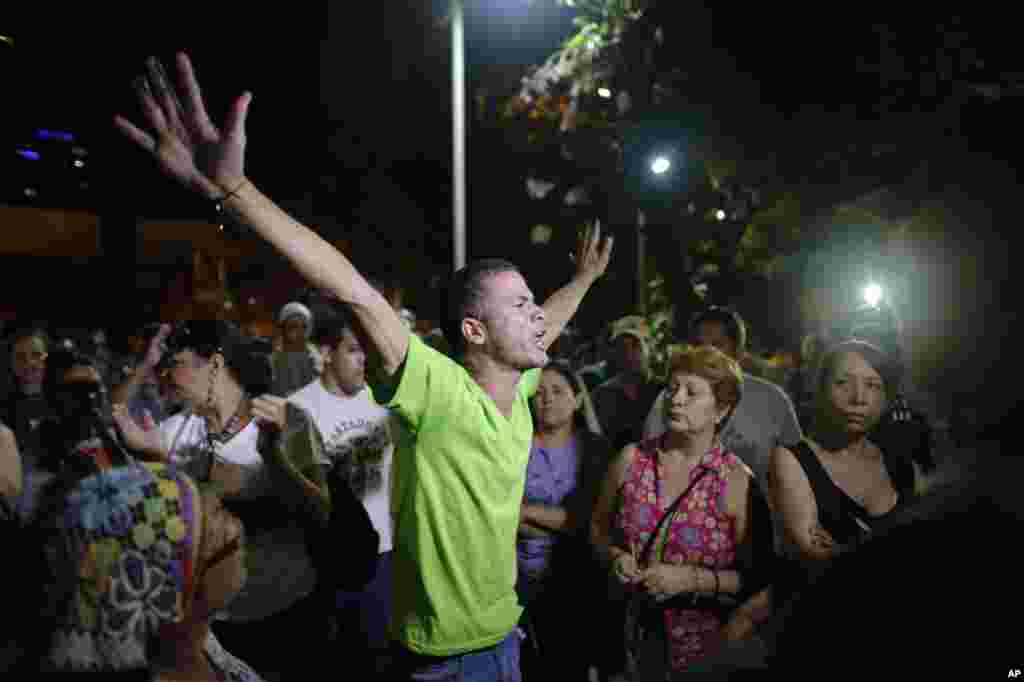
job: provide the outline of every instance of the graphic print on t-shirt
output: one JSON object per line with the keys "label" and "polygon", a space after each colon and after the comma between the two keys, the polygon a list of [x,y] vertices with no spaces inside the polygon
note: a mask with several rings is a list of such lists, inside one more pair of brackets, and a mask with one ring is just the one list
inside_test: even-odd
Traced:
{"label": "graphic print on t-shirt", "polygon": [[[327,456],[358,497],[363,498],[382,489],[384,482],[383,464],[390,442],[389,434],[385,423],[374,423],[361,418],[340,422],[332,432],[325,437]],[[366,432],[351,437],[349,432],[358,427]]]}

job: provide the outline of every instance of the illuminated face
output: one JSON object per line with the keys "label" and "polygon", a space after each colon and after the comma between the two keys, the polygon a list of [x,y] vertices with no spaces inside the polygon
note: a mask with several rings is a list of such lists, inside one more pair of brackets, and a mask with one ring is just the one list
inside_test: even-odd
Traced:
{"label": "illuminated face", "polygon": [[307,335],[307,324],[305,318],[301,316],[292,316],[286,320],[283,326],[283,340],[286,347],[292,348],[301,347],[306,343]]}
{"label": "illuminated face", "polygon": [[713,346],[735,360],[738,356],[738,348],[736,342],[728,335],[726,326],[721,321],[704,321],[697,325],[693,335],[692,343],[697,346],[706,345]]}
{"label": "illuminated face", "polygon": [[325,369],[338,387],[347,395],[355,395],[364,388],[366,380],[366,353],[356,335],[350,330],[346,328],[341,339],[333,349],[327,346],[322,347]]}
{"label": "illuminated face", "polygon": [[481,341],[485,349],[494,360],[521,371],[544,366],[548,361],[548,355],[542,342],[545,331],[543,310],[535,303],[532,293],[520,273],[513,271],[504,271],[492,275],[485,280],[484,287],[485,291],[481,314],[485,333]]}
{"label": "illuminated face", "polygon": [[676,372],[671,375],[666,391],[665,409],[668,431],[693,435],[705,433],[714,433],[716,423],[726,415],[727,409],[719,407],[710,382],[704,377],[692,373]]}
{"label": "illuminated face", "polygon": [[43,381],[45,372],[47,353],[46,343],[42,338],[35,336],[19,338],[12,349],[12,369],[19,382],[24,386],[39,386]]}
{"label": "illuminated face", "polygon": [[543,371],[537,391],[533,399],[534,412],[539,428],[559,428],[571,423],[575,412],[580,406],[581,397],[577,395],[572,386],[561,372],[551,369]]}
{"label": "illuminated face", "polygon": [[181,401],[195,405],[202,405],[209,395],[212,363],[189,349],[177,353],[173,356],[165,369],[161,371],[161,378],[171,399]]}
{"label": "illuminated face", "polygon": [[835,426],[846,433],[861,434],[869,432],[879,420],[885,401],[885,391],[882,376],[857,352],[845,352],[840,355],[824,389],[827,416]]}

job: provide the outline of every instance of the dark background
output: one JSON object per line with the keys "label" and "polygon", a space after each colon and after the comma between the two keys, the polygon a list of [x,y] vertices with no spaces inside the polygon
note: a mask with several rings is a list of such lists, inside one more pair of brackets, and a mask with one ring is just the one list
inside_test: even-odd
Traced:
{"label": "dark background", "polygon": [[[177,48],[191,53],[214,117],[244,88],[255,93],[249,119],[248,174],[265,192],[329,237],[349,244],[358,266],[372,275],[395,275],[407,286],[409,302],[430,317],[434,282],[451,269],[451,123],[448,36],[443,2],[301,3],[266,5],[138,6],[129,12],[51,8],[5,18],[0,34],[14,36],[15,47],[0,42],[0,77],[4,83],[1,182],[9,203],[24,204],[23,184],[34,167],[8,151],[41,128],[70,130],[89,151],[87,168],[70,179],[67,167],[44,170],[36,205],[79,206],[97,211],[104,217],[104,263],[64,263],[44,268],[38,259],[5,258],[5,283],[26,293],[61,285],[70,304],[116,299],[118,288],[131,288],[132,222],[136,217],[197,217],[206,208],[156,172],[146,157],[117,136],[109,121],[116,111],[140,120],[130,83],[150,53],[169,61]],[[960,223],[929,259],[969,258],[985,274],[981,290],[963,291],[956,281],[943,281],[930,305],[949,346],[957,349],[957,371],[977,390],[999,372],[1017,305],[1010,299],[1009,264],[1017,244],[1018,151],[1022,65],[1011,10],[994,5],[965,8],[957,16],[928,5],[907,9],[898,4],[715,5],[662,1],[655,12],[665,28],[667,58],[687,69],[691,98],[712,107],[716,134],[727,137],[750,158],[768,158],[778,178],[801,179],[837,200],[854,198],[867,187],[902,178],[928,161],[923,190],[947,198]],[[523,186],[525,167],[493,131],[476,127],[469,137],[469,257],[500,255],[520,262],[540,299],[570,276],[567,253],[531,246],[527,237],[532,213]],[[538,64],[570,32],[572,12],[545,2],[471,0],[467,1],[467,67],[473,93],[504,66]],[[579,319],[592,330],[628,307],[632,263],[620,257]],[[747,305],[769,335],[772,320],[790,320],[791,301],[755,300]],[[266,252],[249,276],[283,266]],[[803,273],[808,287],[829,279],[829,271]],[[630,238],[630,225],[613,225],[622,240]],[[839,174],[836,158],[855,170]],[[88,191],[73,188],[84,175]]]}

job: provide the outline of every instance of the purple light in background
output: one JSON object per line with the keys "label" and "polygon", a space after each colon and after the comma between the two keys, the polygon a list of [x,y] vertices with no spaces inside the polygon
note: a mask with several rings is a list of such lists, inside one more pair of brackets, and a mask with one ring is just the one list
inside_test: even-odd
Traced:
{"label": "purple light in background", "polygon": [[75,139],[71,133],[62,131],[54,131],[46,129],[40,129],[36,131],[36,138],[43,140],[59,140],[65,142],[71,142]]}
{"label": "purple light in background", "polygon": [[18,149],[17,154],[29,160],[37,161],[42,157],[39,153],[33,150],[27,149]]}

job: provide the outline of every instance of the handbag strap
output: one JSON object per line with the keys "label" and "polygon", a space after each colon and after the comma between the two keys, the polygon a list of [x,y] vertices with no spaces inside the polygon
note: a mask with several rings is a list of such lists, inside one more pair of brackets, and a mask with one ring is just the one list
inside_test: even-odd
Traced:
{"label": "handbag strap", "polygon": [[664,524],[674,513],[683,499],[691,492],[694,487],[710,470],[710,469],[700,464],[701,470],[685,489],[665,510],[651,534],[638,558],[641,559],[647,555],[660,532]]}

